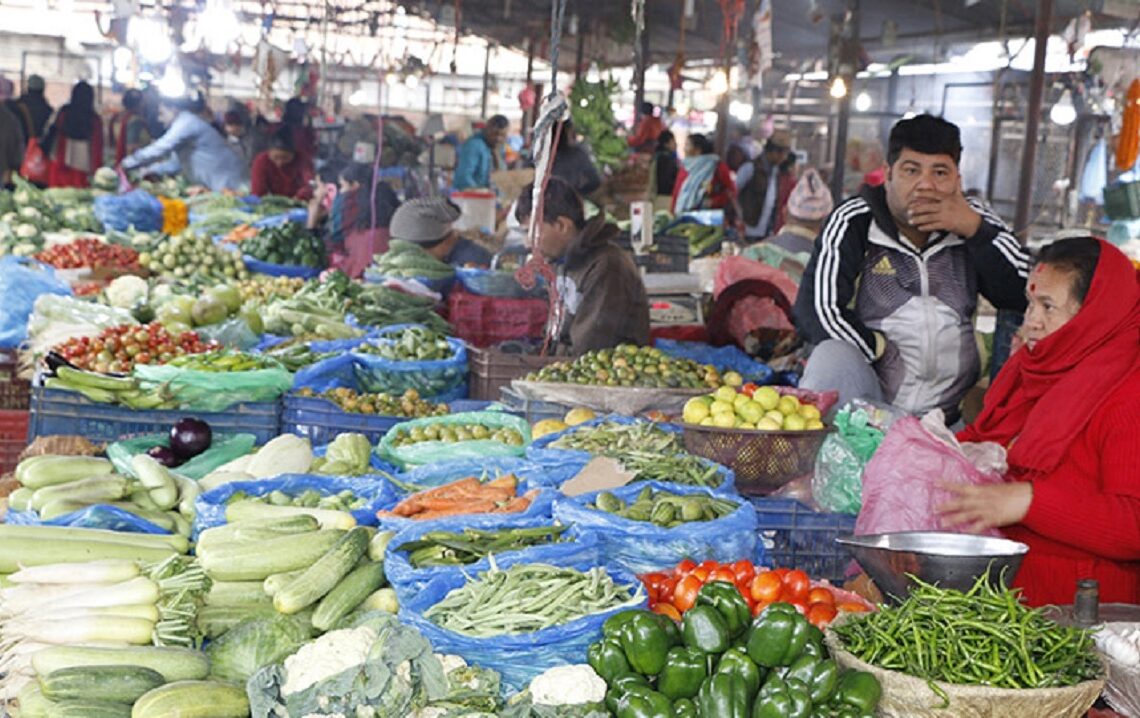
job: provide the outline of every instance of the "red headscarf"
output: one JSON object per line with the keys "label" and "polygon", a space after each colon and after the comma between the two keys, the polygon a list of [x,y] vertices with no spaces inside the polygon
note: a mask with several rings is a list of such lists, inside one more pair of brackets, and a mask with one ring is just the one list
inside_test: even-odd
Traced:
{"label": "red headscarf", "polygon": [[1015,439],[1007,457],[1011,467],[1032,473],[1052,471],[1059,465],[1073,440],[1082,432],[1101,403],[1132,374],[1140,371],[1140,277],[1129,259],[1114,246],[1100,239],[1101,248],[1096,270],[1083,305],[1074,318],[1046,338],[1037,342],[1032,353],[1023,348],[1010,358],[987,393],[985,407],[973,426],[984,438],[1006,444]]}

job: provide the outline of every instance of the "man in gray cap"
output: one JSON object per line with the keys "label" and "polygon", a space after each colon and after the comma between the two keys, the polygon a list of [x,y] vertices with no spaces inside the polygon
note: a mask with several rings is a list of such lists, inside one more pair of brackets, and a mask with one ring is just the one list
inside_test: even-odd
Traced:
{"label": "man in gray cap", "polygon": [[421,197],[406,202],[395,211],[389,228],[391,239],[411,242],[419,245],[440,261],[459,267],[488,267],[494,255],[470,240],[460,237],[458,231],[453,228],[453,223],[459,219],[461,211],[455,204],[442,197]]}
{"label": "man in gray cap", "polygon": [[34,74],[27,78],[24,94],[10,102],[9,109],[20,119],[23,126],[25,140],[42,136],[45,127],[53,112],[53,108],[46,100],[44,96],[45,82],[41,76]]}

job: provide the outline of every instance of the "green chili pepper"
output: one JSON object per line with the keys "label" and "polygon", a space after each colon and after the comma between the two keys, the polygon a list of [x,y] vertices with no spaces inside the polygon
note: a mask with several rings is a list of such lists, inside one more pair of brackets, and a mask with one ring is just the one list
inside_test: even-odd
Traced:
{"label": "green chili pepper", "polygon": [[668,651],[665,665],[657,677],[657,690],[671,699],[690,698],[696,696],[702,683],[707,676],[707,662],[705,654],[697,650],[683,647],[674,647]]}
{"label": "green chili pepper", "polygon": [[721,654],[730,646],[730,639],[729,630],[724,619],[718,610],[708,605],[696,605],[683,615],[681,631],[684,643],[687,647],[695,649],[707,654]]}
{"label": "green chili pepper", "polygon": [[748,655],[757,665],[770,668],[791,665],[803,652],[811,636],[811,625],[789,604],[778,603],[768,606],[756,619],[751,626],[747,646]]}
{"label": "green chili pepper", "polygon": [[736,586],[731,583],[722,581],[715,581],[706,584],[698,591],[696,605],[710,605],[717,609],[725,620],[731,637],[736,638],[747,629],[752,618],[748,604],[745,600]]}

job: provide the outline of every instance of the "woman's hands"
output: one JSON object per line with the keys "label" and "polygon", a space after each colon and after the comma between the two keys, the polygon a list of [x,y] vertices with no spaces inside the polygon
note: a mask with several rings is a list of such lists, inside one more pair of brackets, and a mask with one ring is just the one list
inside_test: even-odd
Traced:
{"label": "woman's hands", "polygon": [[969,532],[979,533],[991,528],[1003,527],[1021,522],[1027,514],[1033,497],[1032,483],[1027,482],[1011,482],[978,486],[942,483],[939,487],[952,494],[953,498],[936,508],[945,524],[958,526]]}

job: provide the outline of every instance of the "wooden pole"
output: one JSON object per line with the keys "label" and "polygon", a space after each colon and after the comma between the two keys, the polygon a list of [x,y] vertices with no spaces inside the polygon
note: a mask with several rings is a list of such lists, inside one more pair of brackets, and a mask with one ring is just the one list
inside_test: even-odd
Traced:
{"label": "wooden pole", "polygon": [[490,66],[492,47],[490,42],[488,41],[486,49],[482,88],[481,107],[481,118],[485,120],[487,117],[489,92],[490,78]]}
{"label": "wooden pole", "polygon": [[1035,43],[1034,66],[1030,78],[1029,97],[1025,120],[1025,131],[1014,228],[1024,243],[1028,237],[1030,218],[1032,211],[1032,193],[1034,181],[1037,141],[1044,90],[1045,70],[1045,56],[1052,18],[1053,0],[1038,0],[1035,30]]}

